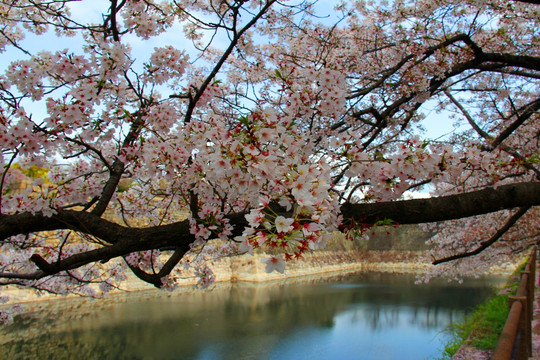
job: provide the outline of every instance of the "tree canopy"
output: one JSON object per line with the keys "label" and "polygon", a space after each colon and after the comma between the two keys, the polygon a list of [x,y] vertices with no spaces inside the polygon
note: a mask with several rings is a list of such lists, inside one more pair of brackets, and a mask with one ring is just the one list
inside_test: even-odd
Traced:
{"label": "tree canopy", "polygon": [[[324,246],[325,235],[334,230],[350,231],[362,236],[363,230],[377,224],[445,222],[432,240],[434,263],[450,263],[433,271],[450,273],[505,261],[507,255],[524,251],[539,240],[540,170],[539,78],[540,6],[526,1],[441,0],[345,1],[331,8],[306,0],[198,0],[164,1],[150,0],[96,1],[21,0],[0,2],[0,46],[3,71],[0,77],[0,284],[13,284],[61,294],[107,292],[129,272],[158,287],[174,287],[175,278],[191,268],[205,287],[214,277],[204,258],[250,252],[259,247],[269,253],[266,269],[282,271],[286,261]],[[442,125],[451,130],[435,138],[429,130]],[[14,182],[26,180],[27,188],[15,189]],[[224,240],[219,247],[207,243],[215,237]],[[186,254],[198,254],[197,261],[184,261]],[[429,198],[416,199],[414,194],[430,192]]]}

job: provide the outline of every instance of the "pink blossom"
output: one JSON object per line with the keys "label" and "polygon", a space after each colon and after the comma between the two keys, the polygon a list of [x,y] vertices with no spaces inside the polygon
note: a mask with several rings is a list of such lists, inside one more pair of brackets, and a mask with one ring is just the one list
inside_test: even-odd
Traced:
{"label": "pink blossom", "polygon": [[272,257],[266,258],[261,260],[261,262],[266,264],[265,270],[268,274],[269,273],[275,270],[276,271],[283,274],[285,270],[285,266],[286,266],[285,262],[281,257],[273,256]]}
{"label": "pink blossom", "polygon": [[250,211],[250,213],[245,215],[246,220],[247,220],[251,227],[258,227],[264,218],[262,214],[261,210],[255,209]]}
{"label": "pink blossom", "polygon": [[238,251],[241,253],[249,253],[250,255],[254,255],[254,249],[252,245],[247,237],[241,236],[243,237],[236,237],[235,239],[236,241],[240,241],[240,243],[238,246]]}
{"label": "pink blossom", "polygon": [[294,219],[292,218],[286,218],[282,216],[277,216],[275,219],[275,227],[277,232],[280,233],[285,233],[289,232],[293,230],[293,228],[292,224],[294,223]]}
{"label": "pink blossom", "polygon": [[[538,136],[536,71],[505,58],[536,56],[538,19],[532,4],[518,3],[502,7],[500,1],[465,0],[460,2],[436,1],[346,2],[338,6],[343,19],[338,26],[323,24],[300,6],[255,1],[222,2],[217,1],[125,1],[112,20],[109,6],[94,2],[104,15],[75,20],[69,14],[76,2],[49,2],[51,7],[37,6],[32,2],[10,2],[8,14],[1,16],[0,52],[12,53],[0,76],[0,162],[2,166],[0,208],[3,219],[32,218],[35,233],[13,234],[8,231],[0,249],[0,273],[24,275],[12,281],[54,293],[96,296],[119,284],[129,274],[126,263],[156,276],[172,252],[147,249],[190,248],[179,265],[161,280],[165,287],[174,287],[178,277],[195,276],[204,288],[213,281],[209,261],[259,247],[266,251],[323,248],[325,232],[358,222],[340,213],[349,204],[381,203],[383,209],[418,192],[424,196],[456,195],[509,184],[532,184],[538,179]],[[506,209],[498,213],[450,221],[444,226],[432,225],[431,257],[439,258],[474,250],[501,228],[514,212]],[[504,239],[475,257],[437,268],[427,276],[461,274],[506,261],[512,253],[524,250],[537,232],[538,209],[531,207],[505,235]],[[88,257],[96,262],[75,261],[83,266],[37,282],[25,281],[37,273],[31,255],[39,255],[49,262]],[[26,35],[76,36],[77,41],[66,50],[64,41],[23,41]],[[441,138],[421,129],[433,123],[457,125]],[[109,245],[122,248],[118,259],[92,257],[96,250]],[[131,235],[147,231],[182,231],[189,227],[189,232],[153,237]],[[283,271],[279,256],[265,260],[271,271]],[[500,58],[496,69],[491,69],[484,53]],[[217,18],[219,30],[239,37],[215,36],[213,23]],[[62,229],[49,233],[49,217]],[[105,227],[80,226],[100,220]],[[213,245],[213,237],[220,237],[220,246]],[[470,71],[472,64],[483,71]]]}

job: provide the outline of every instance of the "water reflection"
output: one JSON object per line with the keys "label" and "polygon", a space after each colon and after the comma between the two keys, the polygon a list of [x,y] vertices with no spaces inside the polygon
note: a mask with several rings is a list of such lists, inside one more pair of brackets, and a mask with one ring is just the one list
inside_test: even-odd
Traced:
{"label": "water reflection", "polygon": [[115,306],[105,306],[100,303],[84,304],[68,302],[64,305],[78,308],[74,313],[60,308],[19,317],[15,324],[2,330],[3,343],[0,347],[0,358],[18,359],[269,359],[423,359],[438,352],[440,345],[441,330],[452,321],[462,318],[465,311],[491,294],[496,279],[471,280],[463,284],[433,283],[426,285],[414,285],[414,276],[376,273],[359,273],[322,280],[293,280],[261,284],[220,284],[210,291],[188,291],[170,296],[155,291],[119,299]]}

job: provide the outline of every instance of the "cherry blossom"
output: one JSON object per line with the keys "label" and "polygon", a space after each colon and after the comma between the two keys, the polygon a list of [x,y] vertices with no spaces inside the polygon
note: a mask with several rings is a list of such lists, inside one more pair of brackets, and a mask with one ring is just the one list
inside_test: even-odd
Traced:
{"label": "cherry blossom", "polygon": [[266,264],[265,269],[266,272],[269,273],[273,271],[276,271],[283,274],[285,270],[285,263],[282,258],[275,256],[274,256],[260,260]]}
{"label": "cherry blossom", "polygon": [[275,227],[277,232],[280,233],[285,233],[289,232],[294,229],[293,228],[292,223],[293,225],[294,219],[290,218],[285,218],[282,216],[277,216],[275,219]]}
{"label": "cherry blossom", "polygon": [[[119,286],[129,272],[154,286],[173,289],[177,278],[198,276],[202,288],[216,280],[209,263],[216,258],[242,253],[266,252],[266,270],[282,272],[307,251],[322,249],[330,232],[338,230],[361,236],[377,224],[424,223],[438,233],[431,239],[433,260],[451,263],[437,265],[429,275],[457,276],[471,270],[505,262],[510,254],[521,253],[538,240],[538,145],[539,123],[538,8],[525,2],[436,1],[347,2],[336,6],[334,23],[314,12],[310,2],[246,1],[143,1],[103,2],[102,16],[96,21],[75,19],[71,13],[72,1],[22,1],[0,6],[1,46],[7,57],[0,78],[0,283],[60,294],[75,293],[96,298]],[[435,139],[423,128],[434,123],[455,123],[453,132]],[[81,46],[65,46],[68,35]],[[57,41],[31,41],[49,36]]]}

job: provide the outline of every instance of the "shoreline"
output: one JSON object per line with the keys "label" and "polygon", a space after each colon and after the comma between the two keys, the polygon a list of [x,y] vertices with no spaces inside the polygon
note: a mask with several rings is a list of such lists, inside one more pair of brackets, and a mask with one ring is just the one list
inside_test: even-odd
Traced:
{"label": "shoreline", "polygon": [[[262,253],[257,253],[253,255],[246,254],[232,257],[223,258],[209,262],[216,276],[215,282],[211,288],[229,283],[263,284],[295,279],[306,279],[312,277],[319,279],[354,272],[360,272],[407,273],[420,274],[428,269],[432,264],[420,261],[424,258],[421,253],[400,251],[356,251],[320,251],[307,254],[300,260],[296,260],[288,264],[284,274],[276,272],[266,273],[265,266],[260,260],[270,255]],[[22,304],[25,308],[34,303],[60,301],[64,299],[84,299],[94,303],[116,297],[119,293],[130,295],[140,292],[153,292],[157,297],[160,293],[168,296],[189,291],[206,291],[195,287],[197,279],[193,277],[179,279],[177,287],[171,291],[159,289],[138,279],[134,275],[130,274],[127,280],[118,285],[120,289],[115,289],[101,297],[91,298],[75,294],[63,295],[58,295],[46,293],[40,294],[33,290],[9,286],[1,289],[0,294],[9,296],[10,300],[6,303],[0,305],[0,309]],[[491,273],[507,274],[513,270],[500,268]],[[22,313],[28,312],[24,309]]]}
{"label": "shoreline", "polygon": [[[134,306],[150,301],[158,301],[166,304],[170,302],[182,303],[182,297],[187,295],[191,302],[204,302],[213,291],[232,291],[238,294],[272,294],[279,293],[288,287],[293,287],[329,281],[340,281],[354,274],[360,273],[371,274],[409,274],[414,282],[413,274],[420,274],[426,265],[412,261],[403,261],[391,263],[387,261],[346,263],[334,264],[330,266],[319,266],[317,272],[307,273],[307,267],[312,266],[316,263],[312,258],[309,262],[306,258],[303,267],[299,266],[297,271],[291,271],[285,274],[272,274],[273,279],[255,281],[235,279],[228,281],[224,280],[227,276],[222,273],[221,281],[217,281],[207,289],[201,289],[186,285],[180,286],[172,291],[161,290],[149,285],[142,288],[140,280],[131,278],[133,289],[118,291],[113,291],[101,298],[94,299],[77,295],[61,296],[52,295],[40,297],[36,300],[31,298],[26,301],[17,303],[23,305],[23,310],[17,317],[14,328],[10,326],[0,327],[0,345],[19,339],[21,330],[13,331],[9,329],[23,329],[24,338],[33,338],[41,336],[45,333],[54,332],[72,331],[87,319],[94,321],[104,311],[113,315],[120,305],[127,304]],[[15,303],[1,305],[0,308],[15,305]],[[253,301],[252,297],[248,297],[249,301]],[[327,260],[329,254],[324,254]]]}
{"label": "shoreline", "polygon": [[[261,283],[313,276],[324,277],[334,274],[359,271],[370,271],[404,273],[420,273],[428,268],[431,264],[418,261],[423,256],[418,253],[399,251],[319,251],[307,254],[302,259],[291,261],[283,274],[276,272],[266,273],[265,264],[260,261],[270,255],[258,252],[254,255],[245,254],[208,261],[216,276],[215,284],[231,282]],[[51,294],[45,292],[41,294],[32,289],[21,288],[15,285],[8,285],[0,289],[0,295],[9,296],[10,300],[4,304],[0,304],[0,309],[19,304],[24,305],[29,303],[70,298],[86,298],[83,296],[74,294],[62,295]],[[172,291],[157,289],[152,285],[144,282],[130,273],[127,280],[120,283],[119,288],[112,290],[102,297],[98,297],[94,300],[104,299],[116,293],[130,293],[149,290],[155,290],[166,293],[173,293],[183,288],[196,287],[197,280],[192,274],[187,273],[185,278],[177,279],[178,286]]]}
{"label": "shoreline", "polygon": [[[113,311],[118,305],[144,303],[148,301],[161,301],[165,302],[178,301],[183,295],[194,296],[203,303],[206,295],[215,291],[226,290],[255,291],[256,293],[272,291],[288,286],[303,285],[311,283],[318,283],[338,278],[344,278],[356,273],[379,273],[410,274],[417,273],[416,266],[395,268],[374,265],[367,268],[358,263],[356,267],[347,266],[339,270],[335,270],[338,265],[334,266],[332,270],[327,270],[312,274],[283,276],[279,278],[262,281],[237,280],[231,281],[218,281],[206,289],[202,289],[186,285],[178,287],[172,291],[168,291],[149,286],[143,289],[117,290],[111,292],[100,298],[92,298],[76,295],[47,295],[34,299],[35,295],[25,301],[8,303],[0,305],[0,309],[16,305],[22,305],[22,310],[16,317],[16,328],[21,326],[25,328],[24,333],[25,338],[33,338],[42,336],[44,331],[48,333],[53,332],[71,331],[82,320],[95,318],[97,313],[104,311]],[[6,343],[17,340],[20,336],[19,331],[11,332],[11,325],[6,326],[0,326],[0,346]],[[132,279],[137,283],[141,280]]]}

